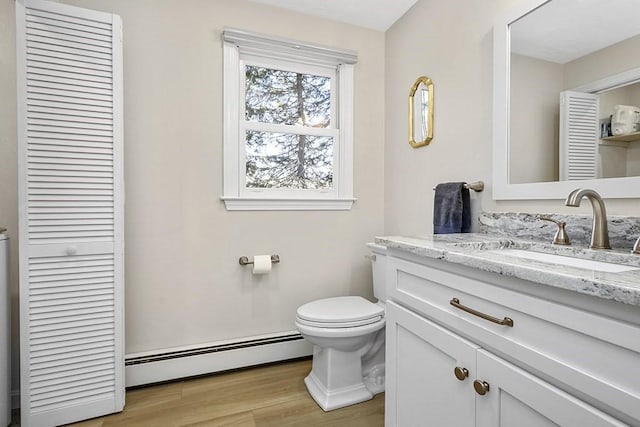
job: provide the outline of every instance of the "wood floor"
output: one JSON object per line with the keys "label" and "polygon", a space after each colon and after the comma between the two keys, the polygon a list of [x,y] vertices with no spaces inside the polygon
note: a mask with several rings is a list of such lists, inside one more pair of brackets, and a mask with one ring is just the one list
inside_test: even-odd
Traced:
{"label": "wood floor", "polygon": [[212,426],[273,427],[299,426],[308,427],[318,426],[373,427],[384,425],[384,394],[380,394],[370,401],[325,413],[307,393],[303,380],[310,370],[311,360],[303,360],[205,377],[127,391],[125,410],[121,413],[69,425],[75,427],[104,427],[121,426],[134,427],[138,426],[153,427]]}

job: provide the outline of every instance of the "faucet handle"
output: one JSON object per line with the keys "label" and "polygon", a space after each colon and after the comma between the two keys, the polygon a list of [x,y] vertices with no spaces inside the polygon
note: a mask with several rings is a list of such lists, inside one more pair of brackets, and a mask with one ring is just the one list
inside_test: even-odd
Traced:
{"label": "faucet handle", "polygon": [[550,217],[542,215],[538,217],[542,220],[549,221],[554,223],[559,227],[555,234],[553,239],[552,244],[561,245],[571,245],[570,239],[566,232],[565,227],[566,223],[562,221],[557,220]]}

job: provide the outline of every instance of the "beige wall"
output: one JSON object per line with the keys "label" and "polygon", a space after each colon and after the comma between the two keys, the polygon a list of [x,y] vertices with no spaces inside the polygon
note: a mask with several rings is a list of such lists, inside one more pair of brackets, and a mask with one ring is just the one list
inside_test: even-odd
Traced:
{"label": "beige wall", "polygon": [[[627,161],[627,174],[635,176],[640,176],[640,141],[635,141],[637,142],[630,143],[628,148],[626,157]],[[640,106],[640,83],[633,85],[631,96],[632,101],[631,105]]]}
{"label": "beige wall", "polygon": [[[347,294],[372,296],[370,267],[365,244],[383,232],[384,56],[384,33],[378,32],[236,0],[69,0],[64,3],[120,14],[124,24],[125,137],[126,353],[175,347],[295,329],[293,322],[297,306],[312,299]],[[220,198],[222,190],[222,45],[220,37],[223,25],[320,44],[357,50],[360,59],[355,69],[355,195],[358,199],[351,211],[297,212],[227,212]],[[2,60],[0,118],[0,225],[10,227],[12,239],[12,292],[17,295],[16,206],[14,0],[0,0],[0,53]],[[251,276],[250,269],[237,264],[240,255],[279,254],[282,261],[269,276]]]}
{"label": "beige wall", "polygon": [[515,54],[511,54],[510,107],[510,155],[509,182],[514,184],[555,181],[559,179],[559,95],[562,90],[563,67],[559,64]]}
{"label": "beige wall", "polygon": [[[491,27],[495,8],[504,1],[487,2],[480,0],[435,1],[421,0],[386,33],[386,86],[385,205],[385,233],[432,234],[433,186],[442,181],[469,181],[482,180],[490,186],[484,193],[472,194],[474,206],[487,206],[491,198],[491,190],[492,44]],[[408,143],[406,124],[408,90],[419,75],[426,75],[434,81],[434,137],[429,146],[412,149]]]}
{"label": "beige wall", "polygon": [[635,68],[640,67],[640,58],[637,53],[640,48],[640,35],[638,35],[567,63],[565,64],[564,77],[564,87],[568,89],[593,82],[602,78]]}
{"label": "beige wall", "polygon": [[[586,204],[580,208],[566,208],[559,200],[539,201],[492,201],[491,191],[492,161],[492,85],[493,26],[495,19],[521,0],[467,0],[445,1],[421,0],[386,33],[386,115],[385,176],[385,233],[428,234],[432,233],[433,187],[437,182],[484,180],[488,187],[484,193],[472,195],[475,210],[529,212],[557,212],[590,214],[590,207]],[[429,146],[413,150],[407,142],[406,117],[408,91],[416,76],[427,75],[433,79],[435,87],[435,113],[434,138]],[[611,215],[640,215],[639,199],[623,200],[609,200],[606,205]]]}

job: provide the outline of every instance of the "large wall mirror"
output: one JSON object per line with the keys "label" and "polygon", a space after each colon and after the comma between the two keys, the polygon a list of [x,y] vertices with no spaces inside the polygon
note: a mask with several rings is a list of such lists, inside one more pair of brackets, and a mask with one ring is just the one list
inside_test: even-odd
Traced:
{"label": "large wall mirror", "polygon": [[[640,107],[640,2],[625,0],[526,0],[518,3],[516,8],[499,20],[494,29],[494,199],[564,199],[573,188],[582,187],[593,188],[606,198],[640,198],[640,132],[627,123],[622,136],[608,136],[610,118],[625,118],[619,105]],[[623,112],[630,115],[628,107]]]}

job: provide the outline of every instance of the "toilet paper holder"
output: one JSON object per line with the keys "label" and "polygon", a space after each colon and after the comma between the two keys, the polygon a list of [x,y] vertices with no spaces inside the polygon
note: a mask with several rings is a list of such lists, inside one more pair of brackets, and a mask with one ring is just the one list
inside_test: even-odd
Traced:
{"label": "toilet paper holder", "polygon": [[[254,264],[254,262],[248,260],[250,259],[246,256],[241,256],[239,259],[239,264],[242,265],[247,265]],[[279,255],[275,254],[271,256],[271,263],[279,263],[280,259]]]}

